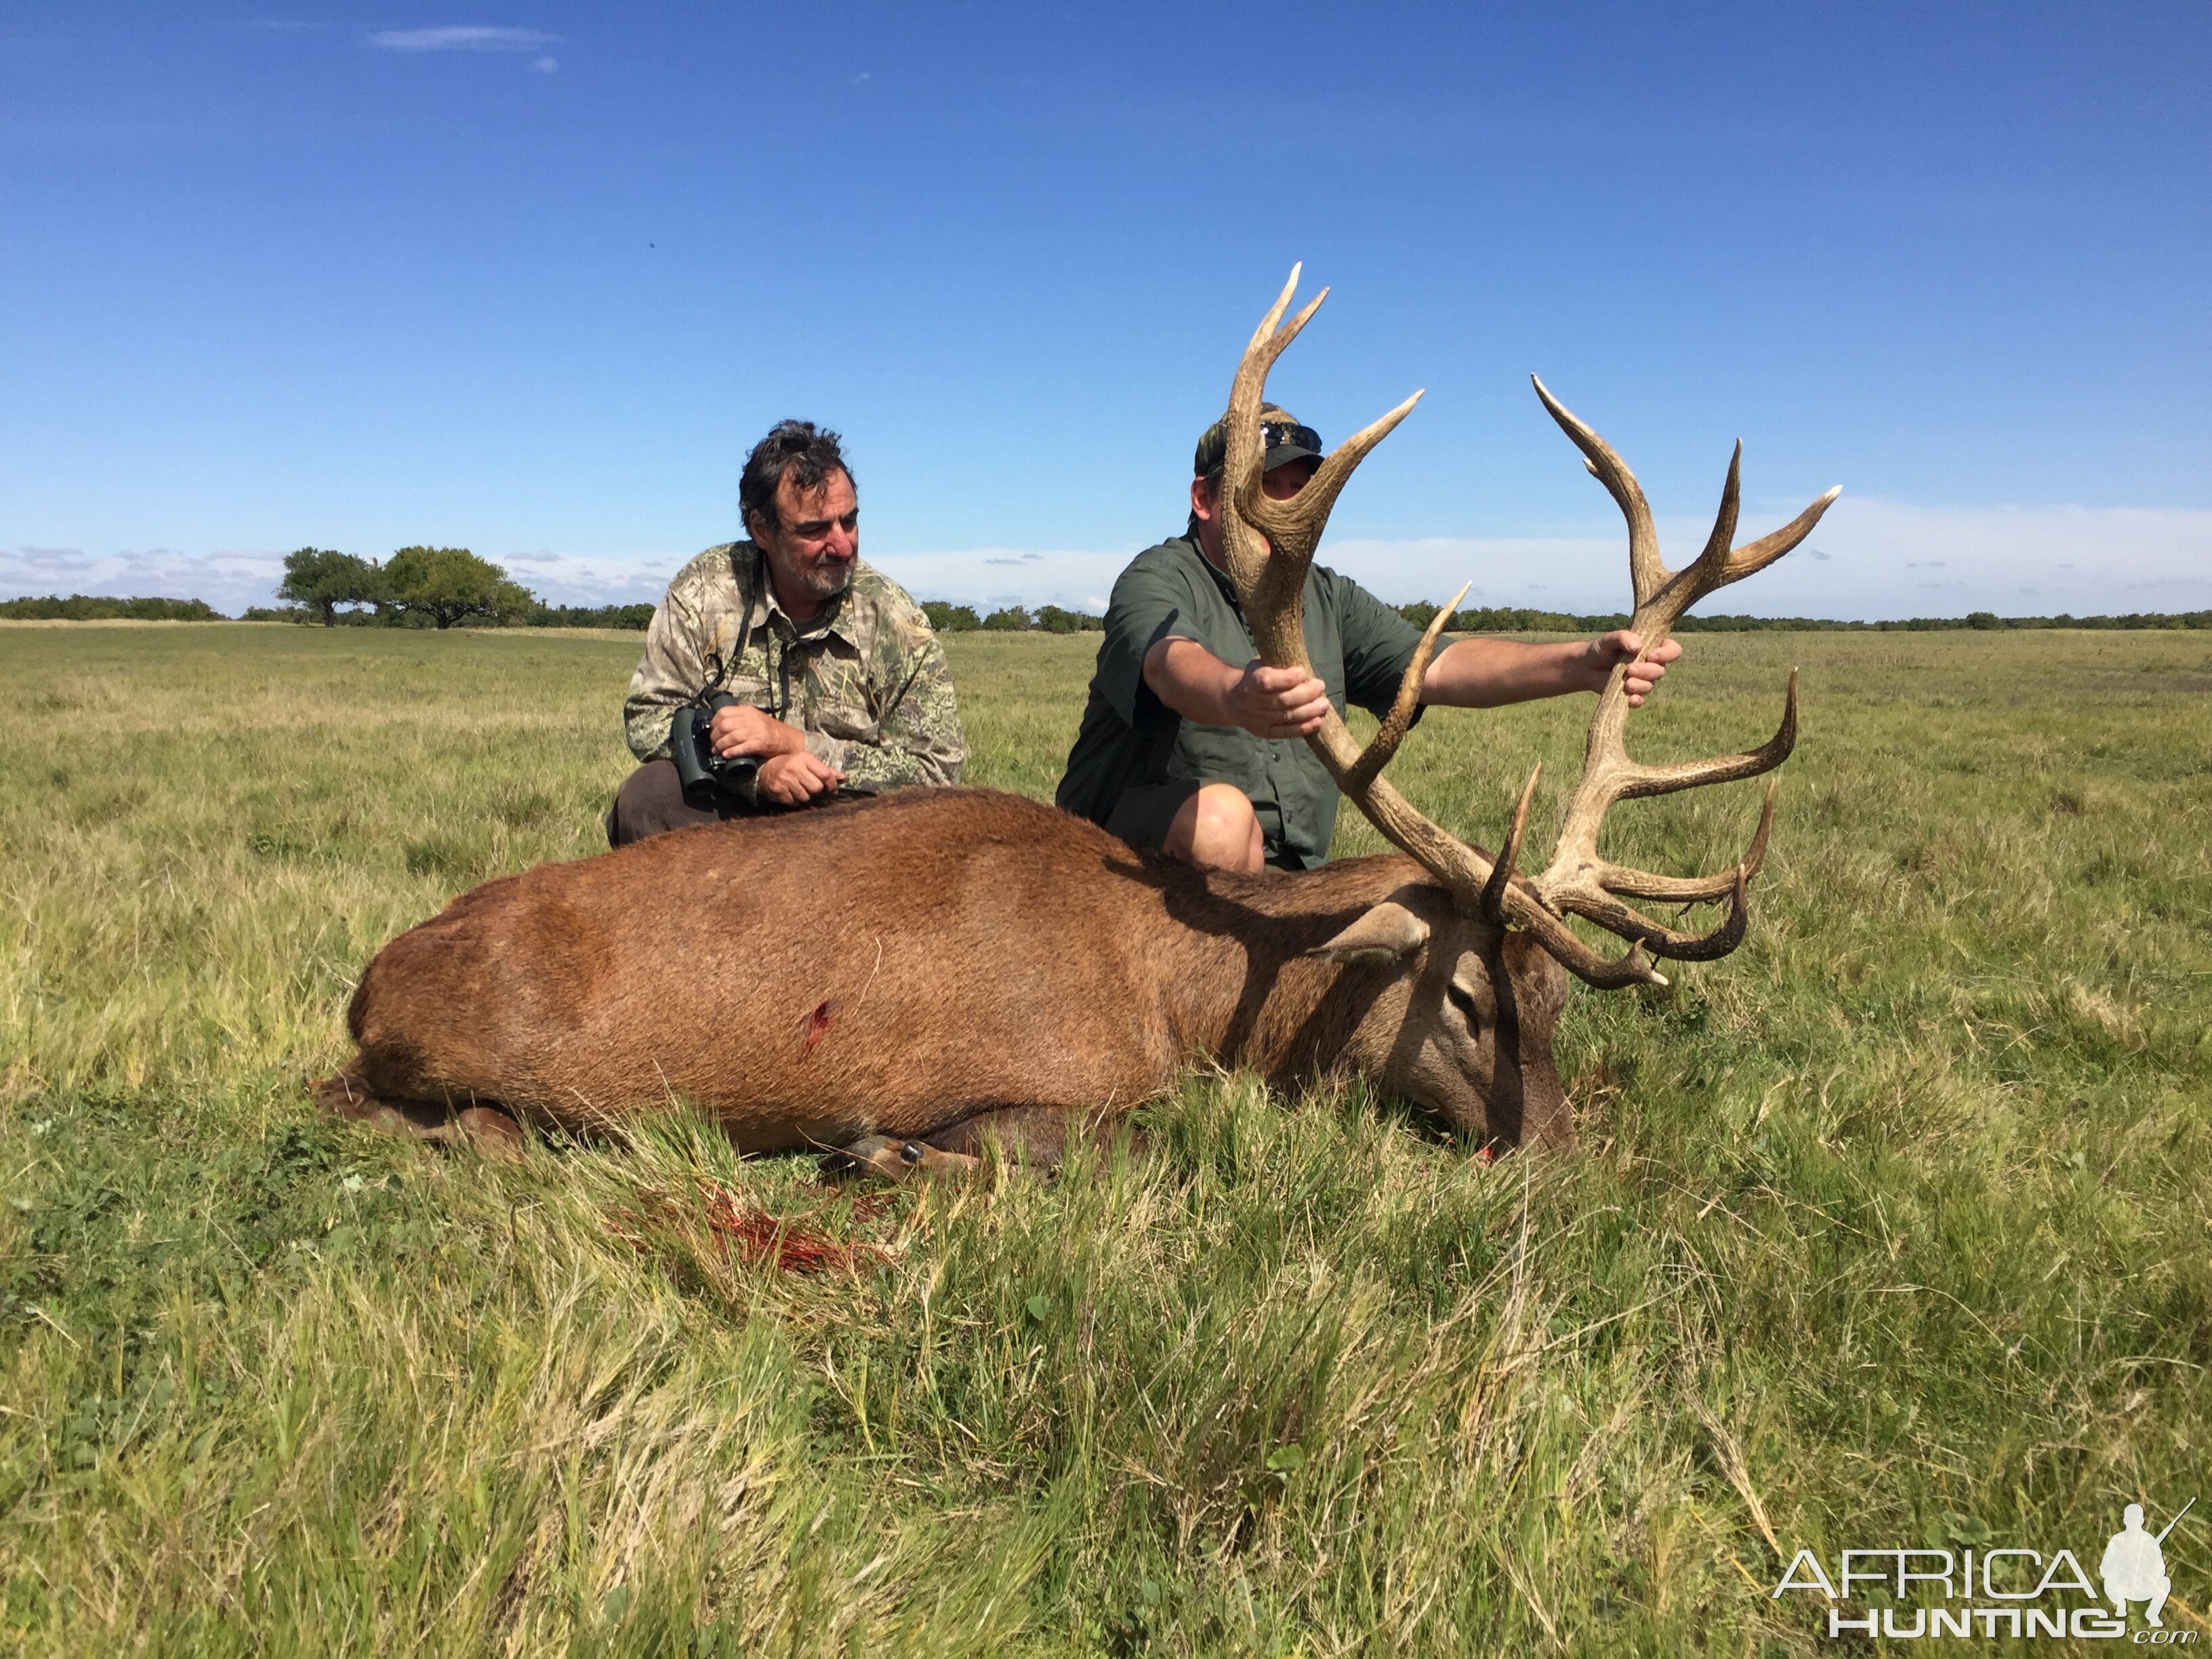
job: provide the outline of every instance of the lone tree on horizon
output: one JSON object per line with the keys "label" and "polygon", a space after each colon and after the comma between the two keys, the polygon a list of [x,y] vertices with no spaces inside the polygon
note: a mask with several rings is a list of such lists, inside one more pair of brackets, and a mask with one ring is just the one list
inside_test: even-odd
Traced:
{"label": "lone tree on horizon", "polygon": [[501,618],[526,612],[537,603],[532,594],[508,579],[503,568],[483,560],[466,549],[411,546],[398,550],[382,568],[383,589],[380,600],[408,615],[427,617],[441,630],[467,617]]}
{"label": "lone tree on horizon", "polygon": [[334,626],[334,612],[338,605],[373,605],[383,596],[380,568],[373,562],[352,555],[310,546],[300,549],[284,557],[285,576],[276,594],[280,599],[317,610],[325,626]]}

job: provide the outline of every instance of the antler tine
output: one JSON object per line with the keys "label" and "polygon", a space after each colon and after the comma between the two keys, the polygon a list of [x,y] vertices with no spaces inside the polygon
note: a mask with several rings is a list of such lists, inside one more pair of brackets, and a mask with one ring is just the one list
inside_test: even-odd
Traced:
{"label": "antler tine", "polygon": [[[1302,274],[1302,262],[1296,262],[1279,297],[1261,321],[1248,347],[1245,362],[1257,361],[1259,379],[1263,381],[1267,369],[1302,329],[1326,298],[1329,290],[1326,287],[1303,308],[1286,327],[1278,328],[1283,315],[1294,295]],[[1239,380],[1244,367],[1240,364]]]}
{"label": "antler tine", "polygon": [[1636,625],[1649,635],[1671,625],[1681,614],[1706,595],[1761,570],[1802,543],[1840,493],[1840,486],[1830,489],[1784,527],[1741,550],[1731,547],[1738,515],[1741,440],[1735,446],[1721,507],[1711,537],[1696,561],[1677,580],[1684,590],[1677,595],[1670,592],[1667,597],[1680,600],[1666,611],[1663,620],[1638,617]]}
{"label": "antler tine", "polygon": [[1714,526],[1705,546],[1692,564],[1692,571],[1700,571],[1716,564],[1724,564],[1733,546],[1740,514],[1740,474],[1742,445],[1740,438],[1735,443]]}
{"label": "antler tine", "polygon": [[1607,489],[1626,519],[1630,534],[1630,560],[1636,607],[1641,611],[1672,575],[1661,561],[1656,530],[1647,500],[1632,471],[1614,450],[1598,434],[1558,401],[1538,377],[1531,374],[1532,385],[1554,420],[1583,453],[1588,470]]}
{"label": "antler tine", "polygon": [[1314,545],[1271,544],[1242,509],[1245,499],[1258,495],[1263,456],[1259,420],[1268,371],[1328,295],[1325,288],[1285,324],[1280,324],[1303,272],[1301,264],[1294,264],[1286,284],[1255,331],[1236,370],[1224,423],[1224,462],[1220,498],[1224,507],[1224,556],[1232,580],[1252,620],[1255,644],[1269,663],[1310,669],[1303,631],[1303,589]]}
{"label": "antler tine", "polygon": [[1376,733],[1347,773],[1346,789],[1364,788],[1388,763],[1411,726],[1419,701],[1428,666],[1441,634],[1473,584],[1465,583],[1449,603],[1431,619],[1403,674],[1400,688]]}
{"label": "antler tine", "polygon": [[1522,792],[1511,821],[1508,836],[1498,856],[1481,896],[1481,913],[1485,918],[1503,927],[1508,921],[1502,902],[1516,864],[1529,807],[1543,765],[1540,760],[1534,766]]}
{"label": "antler tine", "polygon": [[1741,940],[1747,923],[1747,878],[1740,865],[1725,872],[1733,901],[1729,916],[1712,931],[1697,935],[1668,928],[1616,900],[1575,896],[1564,908],[1648,949],[1659,957],[1676,960],[1712,960],[1729,953]]}
{"label": "antler tine", "polygon": [[1709,784],[1737,781],[1773,770],[1793,751],[1797,731],[1797,671],[1793,667],[1787,683],[1784,715],[1773,736],[1758,749],[1740,754],[1716,757],[1666,765],[1644,765],[1622,757],[1615,800],[1650,798]]}
{"label": "antler tine", "polygon": [[[1385,777],[1377,777],[1352,799],[1378,830],[1430,872],[1454,896],[1455,906],[1465,914],[1479,915],[1498,866],[1486,852],[1449,834],[1407,802]],[[1614,989],[1634,984],[1665,985],[1668,981],[1647,960],[1640,940],[1620,957],[1604,957],[1572,931],[1561,914],[1550,908],[1536,884],[1508,878],[1498,900],[1510,924],[1528,933],[1566,968],[1596,989]],[[1322,730],[1307,739],[1341,784],[1352,744],[1341,722],[1326,715]],[[1333,751],[1328,741],[1332,728],[1345,734],[1344,749]]]}
{"label": "antler tine", "polygon": [[1646,958],[1644,941],[1637,939],[1621,957],[1607,959],[1594,951],[1562,923],[1557,924],[1557,935],[1523,924],[1523,930],[1531,933],[1556,960],[1595,989],[1611,990],[1644,983],[1664,988],[1669,982]]}
{"label": "antler tine", "polygon": [[1747,884],[1761,870],[1769,840],[1778,780],[1771,780],[1765,793],[1759,822],[1749,847],[1737,864],[1711,876],[1685,878],[1664,877],[1606,863],[1598,878],[1608,893],[1662,902],[1690,903],[1712,901],[1727,896],[1739,872]]}
{"label": "antler tine", "polygon": [[1339,444],[1296,495],[1280,501],[1266,498],[1255,473],[1245,480],[1240,509],[1279,549],[1300,548],[1309,562],[1338,495],[1360,462],[1416,405],[1425,392],[1418,391],[1401,404]]}
{"label": "antler tine", "polygon": [[1233,380],[1229,410],[1231,426],[1231,451],[1233,454],[1235,422],[1240,412],[1249,416],[1250,435],[1256,444],[1257,414],[1262,404],[1265,380],[1273,365],[1327,299],[1329,290],[1325,287],[1285,325],[1280,321],[1296,290],[1303,265],[1295,264],[1285,286],[1254,333]]}
{"label": "antler tine", "polygon": [[1736,581],[1765,568],[1802,544],[1842,492],[1842,486],[1832,487],[1786,526],[1729,555],[1721,586]]}

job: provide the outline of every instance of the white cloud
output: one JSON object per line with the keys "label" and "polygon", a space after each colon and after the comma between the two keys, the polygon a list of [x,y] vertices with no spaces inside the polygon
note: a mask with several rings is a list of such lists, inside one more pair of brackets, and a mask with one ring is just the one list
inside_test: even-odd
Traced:
{"label": "white cloud", "polygon": [[544,550],[488,556],[507,570],[510,576],[550,604],[593,605],[659,601],[669,580],[697,550],[666,555],[642,554],[625,557],[585,557]]}
{"label": "white cloud", "polygon": [[[1705,600],[1700,611],[1870,620],[1990,610],[2002,614],[2112,614],[2212,609],[2212,512],[2128,508],[1928,507],[1846,495],[1829,513],[1804,546],[1762,574]],[[1474,582],[1468,605],[1537,605],[1583,613],[1627,610],[1629,602],[1625,531],[1591,538],[1350,540],[1324,546],[1322,559],[1395,604],[1420,597],[1441,603],[1462,580]],[[1711,523],[1681,520],[1660,524],[1664,556],[1677,568],[1700,549]],[[1765,515],[1747,510],[1738,535],[1747,542],[1783,521],[1792,507]]]}
{"label": "white cloud", "polygon": [[[2162,509],[1923,507],[1847,495],[1828,514],[1807,545],[1753,579],[1708,599],[1701,611],[1869,620],[1991,610],[2002,615],[2105,614],[2212,610],[2212,512]],[[1589,614],[1628,608],[1626,532],[1611,526],[1592,536],[1340,540],[1324,544],[1322,559],[1393,604],[1419,599],[1440,603],[1469,580],[1468,606],[1535,606]],[[199,598],[228,612],[270,602],[282,573],[283,553],[234,550],[198,555],[165,548],[111,553],[29,546],[0,550],[0,596],[75,592]],[[927,552],[869,548],[867,557],[917,597],[992,607],[1052,604],[1097,612],[1137,547],[1099,550],[989,547]],[[549,550],[486,553],[552,603],[596,605],[656,599],[696,549],[584,556]],[[1711,522],[1668,519],[1659,525],[1663,552],[1678,565],[1700,548]],[[1747,510],[1739,535],[1747,541],[1784,521],[1795,502]]]}
{"label": "white cloud", "polygon": [[166,548],[100,555],[73,550],[21,547],[0,550],[0,597],[86,594],[201,599],[224,614],[236,615],[247,605],[272,604],[275,586],[283,578],[282,552],[227,551],[196,556]]}
{"label": "white cloud", "polygon": [[531,67],[534,71],[547,75],[557,73],[559,67],[558,60],[550,55],[541,57],[533,61]]}
{"label": "white cloud", "polygon": [[[249,606],[274,605],[276,588],[283,578],[283,551],[234,550],[198,555],[165,548],[98,555],[70,549],[20,547],[0,550],[0,598],[73,593],[198,599],[233,617]],[[592,605],[659,600],[672,574],[691,554],[594,560],[541,552],[490,556],[513,577],[550,603]]]}
{"label": "white cloud", "polygon": [[[370,46],[384,50],[413,52],[467,51],[504,52],[532,52],[560,42],[563,37],[532,29],[489,26],[446,26],[409,29],[388,29],[371,33],[367,40]],[[554,62],[548,58],[534,67]]]}
{"label": "white cloud", "polygon": [[1138,548],[1102,552],[992,548],[942,552],[885,552],[879,549],[866,550],[864,556],[918,598],[999,608],[1013,604],[1033,606],[1048,603],[1071,609],[1103,611],[1105,603],[1096,596],[1109,592],[1114,580]]}
{"label": "white cloud", "polygon": [[[1846,495],[1825,518],[1807,544],[1763,574],[1705,601],[1704,611],[1872,620],[1992,610],[2001,614],[2108,614],[2212,609],[2212,512],[2157,509],[1925,507]],[[1320,557],[1389,602],[1442,601],[1468,581],[1468,606],[1536,606],[1588,614],[1628,609],[1626,530],[1610,528],[1591,536],[1330,540]],[[1053,603],[1095,610],[1135,549],[1104,552],[987,548],[921,553],[870,552],[870,558],[921,597],[997,605]],[[1711,520],[1662,522],[1662,547],[1671,563],[1686,562],[1701,547]],[[1739,534],[1747,542],[1785,520],[1796,504],[1746,511]]]}

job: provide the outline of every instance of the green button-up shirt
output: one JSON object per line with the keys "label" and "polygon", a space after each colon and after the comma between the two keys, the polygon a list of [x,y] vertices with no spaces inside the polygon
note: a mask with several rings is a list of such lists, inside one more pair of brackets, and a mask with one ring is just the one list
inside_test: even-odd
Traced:
{"label": "green button-up shirt", "polygon": [[[1340,797],[1324,766],[1303,738],[1265,740],[1241,729],[1190,722],[1164,706],[1143,679],[1142,663],[1151,647],[1166,637],[1190,638],[1224,662],[1240,668],[1257,655],[1249,627],[1227,577],[1207,562],[1191,533],[1145,550],[1125,569],[1113,590],[1085,715],[1055,799],[1061,808],[1104,824],[1125,790],[1182,780],[1232,783],[1253,800],[1270,862],[1310,868],[1325,862]],[[1304,595],[1304,626],[1309,657],[1340,715],[1349,701],[1379,715],[1387,710],[1419,642],[1421,632],[1352,580],[1318,565],[1310,568]]]}
{"label": "green button-up shirt", "polygon": [[880,788],[915,783],[957,784],[965,750],[951,681],[943,651],[919,605],[894,581],[858,560],[848,588],[804,626],[795,623],[777,601],[757,547],[748,540],[708,549],[677,574],[652,620],[623,708],[626,740],[641,761],[665,757],[673,713],[712,686],[805,731],[806,749],[858,782]]}

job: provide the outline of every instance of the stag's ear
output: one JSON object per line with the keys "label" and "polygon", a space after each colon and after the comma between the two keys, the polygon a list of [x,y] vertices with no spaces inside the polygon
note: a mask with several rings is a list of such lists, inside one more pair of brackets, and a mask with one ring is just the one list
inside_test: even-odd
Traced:
{"label": "stag's ear", "polygon": [[1431,936],[1430,925],[1407,908],[1387,899],[1375,905],[1333,939],[1304,954],[1331,962],[1386,963],[1407,957],[1423,947]]}

